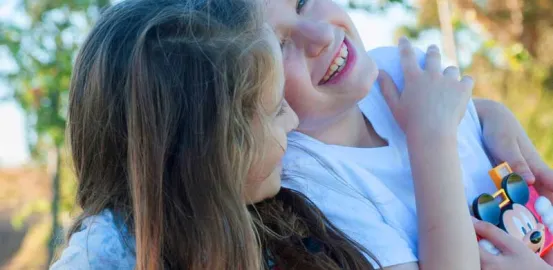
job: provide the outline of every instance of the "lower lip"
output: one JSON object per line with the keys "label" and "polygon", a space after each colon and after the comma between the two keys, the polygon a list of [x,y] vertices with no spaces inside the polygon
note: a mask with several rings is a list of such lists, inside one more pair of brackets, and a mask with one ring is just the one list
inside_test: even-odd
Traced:
{"label": "lower lip", "polygon": [[346,38],[345,40],[344,38],[344,43],[347,47],[348,51],[348,55],[346,60],[345,65],[342,70],[325,83],[323,84],[336,84],[341,82],[343,78],[344,78],[348,75],[355,63],[356,58],[355,51],[353,47]]}

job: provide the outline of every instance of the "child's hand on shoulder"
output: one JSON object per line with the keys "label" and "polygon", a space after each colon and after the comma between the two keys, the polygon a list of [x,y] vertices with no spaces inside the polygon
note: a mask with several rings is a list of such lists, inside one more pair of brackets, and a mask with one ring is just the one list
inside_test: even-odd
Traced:
{"label": "child's hand on shoulder", "polygon": [[414,51],[410,42],[405,38],[401,38],[399,45],[401,56],[401,60],[405,81],[405,90],[400,94],[391,78],[384,71],[380,71],[379,80],[381,90],[396,120],[405,133],[409,136],[415,133],[419,135],[441,135],[448,134],[455,135],[459,124],[464,115],[471,96],[474,83],[470,77],[466,76],[459,80],[460,74],[459,69],[455,67],[449,67],[442,72],[441,67],[441,55],[438,48],[433,45],[429,47],[426,56],[426,66],[424,71],[419,65]]}
{"label": "child's hand on shoulder", "polygon": [[552,270],[553,267],[549,265],[536,254],[523,244],[524,243],[509,235],[504,231],[490,223],[475,220],[474,225],[477,234],[496,247],[494,251],[489,250],[481,242],[480,247],[480,253],[481,269],[486,270],[511,270],[509,269],[518,270],[524,269],[541,270]]}

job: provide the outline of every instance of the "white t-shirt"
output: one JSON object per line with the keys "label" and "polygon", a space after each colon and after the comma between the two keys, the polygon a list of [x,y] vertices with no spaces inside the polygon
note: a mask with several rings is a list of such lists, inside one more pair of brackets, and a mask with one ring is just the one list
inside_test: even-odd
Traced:
{"label": "white t-shirt", "polygon": [[[284,158],[284,169],[283,186],[300,191],[313,201],[336,226],[374,255],[383,267],[418,261],[418,242],[415,195],[405,135],[397,124],[376,82],[369,95],[359,103],[359,107],[372,124],[379,135],[388,141],[388,146],[377,148],[356,148],[325,144],[300,132],[294,132],[289,135],[289,147]],[[467,206],[480,194],[484,192],[492,193],[496,189],[487,172],[493,167],[483,146],[481,126],[472,100],[459,127],[458,146],[467,198]],[[394,80],[399,90],[403,89],[403,79],[399,52],[396,47],[387,47],[373,50],[368,53],[378,65],[379,69],[385,70]],[[424,52],[416,51],[422,67],[424,65]]]}

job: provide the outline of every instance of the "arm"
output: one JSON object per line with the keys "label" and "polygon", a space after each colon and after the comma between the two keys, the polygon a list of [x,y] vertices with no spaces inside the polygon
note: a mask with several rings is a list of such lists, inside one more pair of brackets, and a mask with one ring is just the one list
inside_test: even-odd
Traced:
{"label": "arm", "polygon": [[520,123],[512,112],[504,105],[496,101],[485,99],[474,99],[474,103],[482,127],[484,140],[485,144],[493,158],[498,162],[505,161],[512,165],[513,170],[522,175],[530,184],[536,180],[543,183],[549,190],[553,191],[553,172],[542,159]]}
{"label": "arm", "polygon": [[415,190],[419,230],[419,267],[425,269],[480,269],[477,243],[466,201],[460,163],[457,148],[457,128],[463,117],[470,98],[473,83],[471,79],[465,77],[459,82],[459,70],[455,68],[448,68],[442,74],[440,66],[441,60],[437,47],[428,49],[425,70],[421,70],[417,63],[415,55],[409,42],[404,39],[400,42],[403,69],[405,76],[405,90],[400,94],[391,79],[383,73],[380,80],[383,95],[399,125],[406,134]]}
{"label": "arm", "polygon": [[482,126],[483,138],[484,143],[489,153],[496,163],[507,162],[510,164],[514,171],[523,176],[529,184],[534,184],[540,194],[553,200],[553,171],[542,159],[528,136],[522,126],[514,115],[507,107],[500,103],[495,101],[484,99],[475,99],[474,103]]}
{"label": "arm", "polygon": [[478,254],[475,235],[466,202],[457,148],[456,134],[428,134],[422,132],[408,137],[409,150],[413,176],[415,183],[415,192],[417,200],[417,210],[419,227],[420,247],[420,262],[421,268],[436,269],[478,269]]}

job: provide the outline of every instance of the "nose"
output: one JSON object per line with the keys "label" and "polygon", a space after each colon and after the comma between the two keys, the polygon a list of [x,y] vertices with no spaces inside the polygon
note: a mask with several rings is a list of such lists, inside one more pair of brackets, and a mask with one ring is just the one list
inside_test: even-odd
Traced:
{"label": "nose", "polygon": [[317,57],[329,47],[332,43],[335,38],[334,29],[332,25],[327,23],[321,22],[317,22],[307,20],[303,21],[299,21],[292,34],[292,38],[296,44],[302,46],[305,50],[307,56],[312,57]]}
{"label": "nose", "polygon": [[534,244],[536,244],[540,243],[542,239],[542,235],[541,232],[537,231],[536,231],[532,233],[530,237],[530,241]]}

